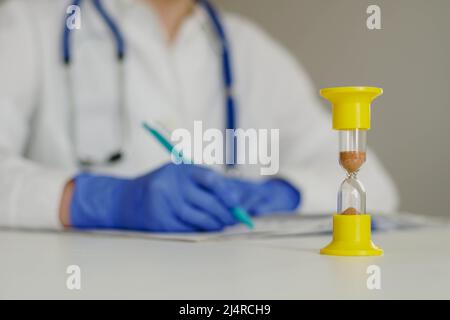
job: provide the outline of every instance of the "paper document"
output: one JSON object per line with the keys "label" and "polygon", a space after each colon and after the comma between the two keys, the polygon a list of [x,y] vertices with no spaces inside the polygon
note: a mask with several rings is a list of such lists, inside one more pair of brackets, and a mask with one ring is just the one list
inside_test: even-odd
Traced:
{"label": "paper document", "polygon": [[[254,218],[255,228],[250,230],[245,226],[241,224],[230,227],[221,232],[181,233],[145,233],[110,231],[103,231],[100,233],[117,234],[124,236],[140,237],[165,240],[173,240],[194,242],[210,240],[223,240],[241,238],[293,236],[301,236],[328,233],[332,232],[332,215],[300,215],[276,215],[260,218]],[[386,231],[436,225],[436,221],[431,220],[427,217],[403,213],[402,214],[382,215],[372,215],[372,221],[377,231]]]}

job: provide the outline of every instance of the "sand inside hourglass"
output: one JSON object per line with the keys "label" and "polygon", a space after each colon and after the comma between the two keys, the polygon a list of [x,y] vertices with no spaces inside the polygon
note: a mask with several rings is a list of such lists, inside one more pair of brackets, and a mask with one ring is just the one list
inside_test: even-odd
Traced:
{"label": "sand inside hourglass", "polygon": [[[348,174],[352,175],[357,173],[360,168],[364,163],[366,159],[366,152],[362,151],[341,151],[340,154],[339,161],[342,167],[346,170]],[[362,214],[356,208],[352,207],[348,207],[340,214],[347,215],[355,215]]]}
{"label": "sand inside hourglass", "polygon": [[348,208],[341,213],[341,214],[346,215],[357,215],[361,214],[357,209],[353,207],[350,207]]}
{"label": "sand inside hourglass", "polygon": [[366,152],[362,151],[341,151],[339,161],[342,167],[350,174],[357,172],[365,161],[366,159]]}

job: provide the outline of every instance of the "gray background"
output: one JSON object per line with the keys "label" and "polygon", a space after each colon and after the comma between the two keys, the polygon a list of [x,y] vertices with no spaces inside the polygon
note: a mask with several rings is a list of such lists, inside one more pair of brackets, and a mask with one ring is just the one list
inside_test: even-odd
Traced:
{"label": "gray background", "polygon": [[[374,104],[372,127],[369,136],[369,144],[378,154],[398,185],[401,197],[401,209],[417,213],[437,215],[449,215],[450,157],[450,102],[450,1],[446,0],[338,0],[214,0],[221,8],[244,15],[256,22],[292,52],[308,71],[317,88],[344,85],[372,85],[384,88],[384,95]],[[366,9],[371,3],[381,6],[382,30],[368,30],[366,26]]]}

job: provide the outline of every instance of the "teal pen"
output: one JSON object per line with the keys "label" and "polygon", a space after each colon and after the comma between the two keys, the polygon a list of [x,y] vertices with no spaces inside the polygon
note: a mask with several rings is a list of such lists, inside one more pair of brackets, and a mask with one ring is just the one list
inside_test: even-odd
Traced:
{"label": "teal pen", "polygon": [[[172,154],[178,159],[183,160],[184,163],[192,163],[184,158],[181,152],[177,151],[171,143],[157,130],[149,125],[145,122],[143,122],[143,128],[153,136],[168,152]],[[246,210],[240,207],[232,207],[231,211],[234,217],[240,222],[246,225],[249,229],[253,229],[254,225],[252,220],[250,216],[246,211]]]}

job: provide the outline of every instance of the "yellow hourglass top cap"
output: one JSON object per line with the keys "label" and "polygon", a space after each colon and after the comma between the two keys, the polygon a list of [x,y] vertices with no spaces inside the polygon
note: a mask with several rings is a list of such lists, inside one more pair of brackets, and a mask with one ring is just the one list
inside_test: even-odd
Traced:
{"label": "yellow hourglass top cap", "polygon": [[320,90],[321,96],[331,102],[332,108],[333,129],[338,130],[365,129],[370,129],[370,110],[371,102],[384,92],[381,88],[373,87],[353,86],[355,87],[343,87],[325,88]]}

